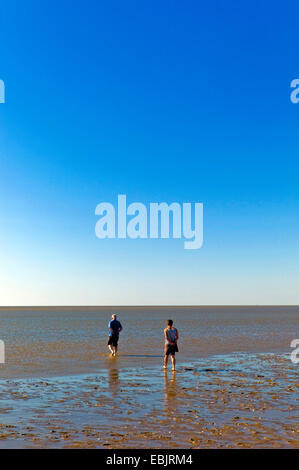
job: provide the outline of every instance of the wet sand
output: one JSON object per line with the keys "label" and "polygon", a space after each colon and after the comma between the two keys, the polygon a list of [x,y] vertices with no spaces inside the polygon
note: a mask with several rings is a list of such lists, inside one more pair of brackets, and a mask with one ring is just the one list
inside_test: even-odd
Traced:
{"label": "wet sand", "polygon": [[[162,371],[162,345],[160,336],[149,342],[151,332],[161,333],[161,323],[170,316],[170,310],[162,309],[149,312],[144,308],[137,317],[136,312],[124,309],[120,314],[127,334],[121,340],[120,356],[116,358],[109,357],[105,346],[108,311],[72,312],[50,311],[0,311],[1,330],[6,336],[7,363],[1,366],[0,393],[0,448],[208,448],[299,448],[299,401],[298,364],[293,364],[290,359],[289,341],[298,336],[298,308],[286,307],[260,309],[248,308],[216,308],[212,310],[191,308],[183,313],[179,309],[171,311],[181,333],[181,342],[176,373]],[[135,336],[141,324],[143,336]]]}
{"label": "wet sand", "polygon": [[265,448],[299,448],[298,366],[290,361],[289,355],[267,354],[234,354],[214,357],[179,366],[176,372],[169,371],[165,372],[159,367],[133,368],[118,368],[118,361],[122,358],[111,359],[113,365],[109,369],[93,374],[43,379],[22,379],[0,381],[1,408],[0,413],[0,447],[56,448]]}

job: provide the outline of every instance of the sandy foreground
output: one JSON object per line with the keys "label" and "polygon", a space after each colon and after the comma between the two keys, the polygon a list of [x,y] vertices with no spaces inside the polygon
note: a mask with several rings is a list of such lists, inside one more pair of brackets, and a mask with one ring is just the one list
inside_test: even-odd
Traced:
{"label": "sandy foreground", "polygon": [[175,373],[163,371],[160,366],[136,367],[126,368],[120,367],[122,356],[111,360],[110,367],[96,373],[47,378],[4,379],[0,381],[0,447],[57,448],[238,448],[299,448],[299,398],[298,365],[291,362],[289,354],[268,353],[250,354],[245,352],[207,357],[190,363],[179,363]]}

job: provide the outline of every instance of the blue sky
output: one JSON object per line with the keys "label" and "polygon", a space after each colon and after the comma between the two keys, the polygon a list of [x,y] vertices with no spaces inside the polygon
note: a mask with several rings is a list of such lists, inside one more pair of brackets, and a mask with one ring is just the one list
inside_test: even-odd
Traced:
{"label": "blue sky", "polygon": [[[236,2],[162,1],[2,1],[0,7],[0,38],[1,48],[0,77],[6,84],[6,103],[0,105],[0,305],[111,304],[297,304],[299,300],[298,278],[299,140],[299,106],[290,102],[290,81],[299,77],[297,53],[299,8],[295,1],[278,5],[269,1]],[[102,201],[116,203],[117,194],[126,194],[129,202],[204,202],[204,245],[199,251],[183,250],[183,242],[178,240],[99,240],[95,235],[95,206]]]}

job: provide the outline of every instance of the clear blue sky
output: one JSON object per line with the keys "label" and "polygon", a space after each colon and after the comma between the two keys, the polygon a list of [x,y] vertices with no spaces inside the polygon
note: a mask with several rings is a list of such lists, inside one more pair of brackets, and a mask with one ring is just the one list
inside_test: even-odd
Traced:
{"label": "clear blue sky", "polygon": [[[299,77],[297,54],[299,7],[295,1],[281,3],[254,0],[250,2],[224,1],[76,1],[2,0],[0,8],[0,77],[6,84],[6,104],[0,104],[0,305],[102,304],[299,304],[299,298],[299,210],[299,106],[290,102],[290,81]],[[127,195],[129,202],[204,202],[204,246],[198,251],[184,250],[182,240],[98,240],[95,235],[95,206],[102,201],[115,202],[119,193]]]}

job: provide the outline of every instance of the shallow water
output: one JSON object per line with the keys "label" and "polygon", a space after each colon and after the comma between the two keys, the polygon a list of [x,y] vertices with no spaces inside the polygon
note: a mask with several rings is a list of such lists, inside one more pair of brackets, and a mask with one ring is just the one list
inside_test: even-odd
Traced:
{"label": "shallow water", "polygon": [[112,313],[121,312],[119,317],[124,328],[120,338],[120,348],[119,367],[138,367],[153,366],[161,363],[163,352],[163,329],[168,318],[172,318],[180,333],[179,350],[179,360],[184,361],[215,354],[226,354],[238,351],[249,352],[289,352],[291,340],[299,336],[299,307],[117,307],[85,308],[64,308],[40,309],[36,308],[10,309],[0,308],[0,339],[4,340],[6,348],[6,365],[0,365],[0,378],[32,377],[60,375],[95,372],[99,369],[111,368],[111,361],[107,355],[107,325]]}

